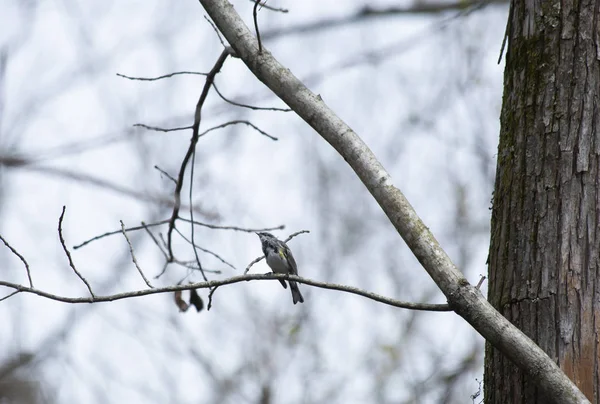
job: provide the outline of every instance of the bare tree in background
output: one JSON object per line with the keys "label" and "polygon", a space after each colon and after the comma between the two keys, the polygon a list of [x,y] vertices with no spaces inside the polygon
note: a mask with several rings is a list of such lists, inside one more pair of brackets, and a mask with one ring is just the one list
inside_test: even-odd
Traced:
{"label": "bare tree in background", "polygon": [[[543,3],[512,2],[507,34],[508,40],[497,174],[493,202],[492,231],[489,268],[489,301],[507,318],[537,343],[577,385],[592,403],[600,403],[599,311],[600,229],[600,130],[600,47],[599,2],[566,1]],[[485,403],[545,403],[549,400],[530,378],[488,343],[485,366]]]}

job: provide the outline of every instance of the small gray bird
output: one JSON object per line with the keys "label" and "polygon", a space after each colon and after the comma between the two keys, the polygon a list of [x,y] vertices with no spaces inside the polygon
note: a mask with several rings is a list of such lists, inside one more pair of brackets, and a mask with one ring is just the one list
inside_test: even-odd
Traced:
{"label": "small gray bird", "polygon": [[[291,251],[287,245],[268,232],[259,232],[258,235],[262,244],[262,249],[267,263],[274,273],[280,273],[298,275],[297,266]],[[297,283],[293,281],[289,281],[290,287],[292,294],[294,304],[299,302],[303,303],[304,299],[299,290]],[[280,282],[285,289],[287,287],[285,280],[279,279]]]}

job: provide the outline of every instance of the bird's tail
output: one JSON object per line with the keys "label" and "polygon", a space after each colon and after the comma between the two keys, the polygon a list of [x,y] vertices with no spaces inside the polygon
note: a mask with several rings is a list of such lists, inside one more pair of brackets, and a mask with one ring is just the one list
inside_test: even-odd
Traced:
{"label": "bird's tail", "polygon": [[304,304],[304,300],[302,295],[299,290],[297,283],[293,281],[289,281],[291,291],[293,299],[293,303],[295,304],[299,302]]}

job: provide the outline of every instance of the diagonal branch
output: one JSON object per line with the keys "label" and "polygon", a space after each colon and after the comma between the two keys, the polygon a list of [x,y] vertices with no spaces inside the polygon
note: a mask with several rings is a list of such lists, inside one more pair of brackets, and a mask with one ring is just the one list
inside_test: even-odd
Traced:
{"label": "diagonal branch", "polygon": [[491,344],[502,352],[520,368],[529,375],[545,394],[560,403],[584,403],[589,401],[548,355],[520,330],[499,313],[474,286],[468,282],[422,221],[401,191],[394,185],[391,177],[374,154],[357,134],[324,103],[320,96],[314,94],[284,66],[263,46],[260,53],[257,41],[228,0],[199,0],[206,11],[240,58],[258,79],[268,87],[326,140],[344,159],[362,181],[421,264],[447,298],[454,311],[466,320]]}
{"label": "diagonal branch", "polygon": [[131,257],[134,264],[140,275],[146,284],[149,288],[154,288],[146,277],[139,265],[135,256],[133,247],[129,238],[127,235],[126,229],[124,224],[123,221],[120,221],[122,233],[126,240],[129,247]]}
{"label": "diagonal branch", "polygon": [[21,260],[25,267],[29,283],[29,286],[33,288],[33,284],[29,265],[25,258],[15,249],[0,235],[0,239],[11,252]]}

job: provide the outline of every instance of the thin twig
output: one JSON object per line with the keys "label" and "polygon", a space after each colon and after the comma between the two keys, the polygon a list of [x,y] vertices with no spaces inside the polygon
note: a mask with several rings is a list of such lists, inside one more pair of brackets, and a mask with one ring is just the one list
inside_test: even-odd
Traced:
{"label": "thin twig", "polygon": [[307,233],[311,233],[310,232],[309,230],[300,230],[302,231],[295,232],[288,236],[284,242],[286,243],[288,242],[293,238],[301,234]]}
{"label": "thin twig", "polygon": [[217,36],[220,42],[224,48],[226,48],[228,47],[225,42],[217,28],[211,20],[205,15],[204,17],[206,21],[210,24]]}
{"label": "thin twig", "polygon": [[190,145],[182,161],[174,193],[174,205],[172,214],[169,223],[169,228],[167,234],[167,241],[169,257],[173,258],[172,239],[172,233],[175,226],[175,222],[179,216],[179,212],[181,205],[181,191],[183,187],[183,182],[187,165],[195,150],[199,135],[199,128],[201,120],[201,110],[216,75],[220,70],[229,54],[225,49],[219,57],[211,70],[208,74],[202,91],[196,106],[194,120],[192,137],[190,141]]}
{"label": "thin twig", "polygon": [[5,296],[1,298],[0,297],[0,302],[1,302],[8,299],[13,296],[21,292],[19,290],[15,290],[15,291],[6,296]]}
{"label": "thin twig", "polygon": [[164,170],[159,167],[160,166],[155,165],[154,168],[160,172],[160,173],[164,175],[169,179],[176,184],[176,181],[174,177],[173,177],[168,173]]}
{"label": "thin twig", "polygon": [[[151,238],[153,241],[157,246],[163,255],[165,259],[169,259],[167,254],[163,249],[161,245],[158,240],[146,224],[146,223],[142,221],[141,224],[144,229]],[[128,231],[128,229],[125,230]]]}
{"label": "thin twig", "polygon": [[162,232],[160,232],[159,235],[160,240],[162,243],[163,247],[165,251],[168,250],[167,242],[166,241]]}
{"label": "thin twig", "polygon": [[[196,153],[194,148],[192,155],[192,159],[190,172],[189,191],[189,204],[190,208],[189,210],[190,218],[193,222],[193,189],[194,179],[195,159]],[[196,248],[195,239],[195,227],[191,225],[191,240],[190,242],[193,248],[194,255],[195,259],[204,281],[208,281],[200,260],[198,252]],[[173,229],[177,230],[176,228]]]}
{"label": "thin twig", "polygon": [[179,218],[181,221],[204,227],[211,228],[209,229],[231,230],[252,233],[265,231],[282,230],[285,228],[285,225],[280,225],[276,227],[267,228],[261,229],[255,229],[245,228],[234,226],[227,226],[213,225],[184,218]]}
{"label": "thin twig", "polygon": [[203,136],[212,131],[236,124],[245,124],[252,127],[254,129],[261,134],[277,142],[278,138],[268,134],[260,129],[249,121],[245,120],[235,120],[233,121],[229,121],[220,125],[210,128],[206,130],[199,135],[199,137]]}
{"label": "thin twig", "polygon": [[139,123],[137,123],[132,126],[137,127],[141,127],[150,130],[162,132],[168,132],[181,131],[186,130],[193,129],[193,126],[189,126],[172,128],[164,128],[151,126]]}
{"label": "thin twig", "polygon": [[[90,243],[112,235],[121,234],[121,229],[113,231],[107,232],[89,239],[73,247],[74,249],[78,249],[85,246]],[[144,222],[142,225],[138,226],[131,227],[126,229],[126,231],[133,231],[145,229],[149,227],[153,227],[169,223],[169,218],[155,223],[146,224]]]}
{"label": "thin twig", "polygon": [[63,237],[62,228],[62,224],[67,206],[63,206],[61,215],[59,219],[58,230],[60,242],[67,257],[69,262],[70,266],[75,273],[86,286],[93,299],[95,296],[89,283],[76,268],[73,261],[70,253],[66,245],[65,241]]}
{"label": "thin twig", "polygon": [[312,280],[294,275],[268,273],[266,274],[250,274],[237,276],[221,280],[215,280],[182,285],[175,285],[159,288],[138,290],[110,295],[86,297],[67,297],[57,295],[22,285],[0,280],[0,285],[22,292],[34,294],[52,300],[75,304],[107,302],[162,293],[168,293],[181,290],[213,288],[241,282],[259,280],[289,280],[323,289],[336,290],[361,296],[391,306],[415,310],[444,312],[453,311],[448,304],[436,304],[405,302],[360,289],[355,287]]}
{"label": "thin twig", "polygon": [[197,72],[191,71],[181,71],[179,72],[175,72],[155,77],[141,77],[129,76],[118,73],[116,73],[117,76],[131,80],[142,81],[155,81],[179,75],[198,75],[207,76],[208,73]]}
{"label": "thin twig", "polygon": [[0,235],[0,240],[4,243],[6,247],[10,249],[12,253],[18,257],[21,260],[25,267],[30,287],[34,288],[33,287],[33,284],[29,265],[25,258],[15,249]]}
{"label": "thin twig", "polygon": [[507,43],[507,40],[510,34],[510,30],[512,22],[514,8],[513,1],[511,0],[509,3],[509,13],[506,26],[504,35],[499,56],[497,63],[498,64],[500,64],[504,53],[505,47]]}
{"label": "thin twig", "polygon": [[229,99],[224,96],[220,91],[215,83],[213,83],[213,87],[221,99],[230,104],[236,106],[250,109],[255,110],[272,111],[285,112],[290,112],[293,110],[289,108],[266,107],[259,107],[246,104],[239,103],[235,101]]}
{"label": "thin twig", "polygon": [[252,266],[257,263],[264,259],[264,256],[262,256],[255,259],[251,262],[249,264],[246,268],[244,272],[244,274],[247,274]]}
{"label": "thin twig", "polygon": [[147,285],[150,288],[154,288],[153,287],[148,280],[144,274],[137,261],[136,257],[134,253],[133,247],[129,238],[126,231],[125,226],[122,220],[120,221],[121,225],[121,229],[122,233],[126,240],[129,246],[130,253],[134,264],[144,281]]}
{"label": "thin twig", "polygon": [[257,17],[257,11],[259,4],[260,6],[260,2],[259,0],[255,0],[255,4],[253,10],[253,19],[257,38],[258,44],[258,52],[262,54],[262,43],[258,26]]}
{"label": "thin twig", "polygon": [[[282,225],[275,227],[255,229],[227,225],[226,226],[214,225],[179,217],[178,220],[195,225],[218,230],[230,230],[251,233],[266,231],[282,230],[286,227]],[[73,247],[74,249],[78,249],[90,243],[112,235],[121,234],[121,229],[107,232],[89,239]],[[166,219],[154,223],[146,224],[144,223],[139,226],[134,226],[126,229],[127,232],[141,230],[150,227],[158,226],[169,223],[170,219]]]}
{"label": "thin twig", "polygon": [[212,251],[209,250],[196,245],[182,233],[179,229],[175,228],[175,230],[180,236],[182,238],[187,242],[193,246],[193,247],[213,256],[223,263],[228,266],[234,270],[236,269],[233,265],[225,260],[220,256]]}
{"label": "thin twig", "polygon": [[216,291],[218,287],[216,286],[213,288],[211,288],[208,296],[208,300],[207,311],[211,311],[210,310],[212,306],[212,300],[213,296]]}
{"label": "thin twig", "polygon": [[[287,9],[281,8],[277,8],[272,6],[266,5],[266,1],[261,3],[260,2],[261,7],[272,11],[284,13],[288,13],[290,11]],[[249,0],[249,1],[254,3],[257,0]]]}
{"label": "thin twig", "polygon": [[170,262],[167,257],[167,259],[164,264],[162,269],[154,278],[154,279],[158,279],[165,273],[168,266]]}
{"label": "thin twig", "polygon": [[486,278],[486,276],[482,275],[480,275],[481,277],[477,285],[476,284],[476,289],[478,289],[478,291],[481,287]]}

